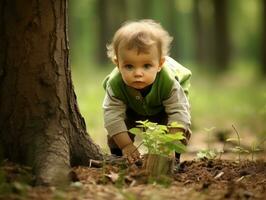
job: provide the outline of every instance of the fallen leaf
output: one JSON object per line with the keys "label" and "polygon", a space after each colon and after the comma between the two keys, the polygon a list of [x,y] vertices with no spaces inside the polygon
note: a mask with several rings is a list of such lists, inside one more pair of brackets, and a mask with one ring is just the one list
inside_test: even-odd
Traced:
{"label": "fallen leaf", "polygon": [[119,174],[117,173],[115,173],[111,171],[110,174],[105,174],[106,177],[110,178],[110,180],[114,183],[118,180],[119,176]]}

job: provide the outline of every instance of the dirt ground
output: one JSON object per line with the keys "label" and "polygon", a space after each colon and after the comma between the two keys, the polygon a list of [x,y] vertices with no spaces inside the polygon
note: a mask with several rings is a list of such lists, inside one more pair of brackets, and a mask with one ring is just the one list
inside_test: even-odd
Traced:
{"label": "dirt ground", "polygon": [[174,199],[185,200],[212,199],[212,200],[229,199],[266,199],[266,162],[262,160],[252,161],[243,160],[239,163],[235,161],[223,160],[216,159],[203,161],[189,160],[184,161],[177,165],[174,174],[170,177],[161,177],[155,181],[142,174],[137,166],[126,167],[121,165],[106,165],[100,168],[92,168],[81,166],[72,169],[71,177],[75,181],[69,186],[62,186],[58,188],[50,187],[33,187],[29,184],[35,179],[30,174],[31,169],[26,167],[16,165],[6,161],[1,167],[2,175],[1,173],[0,194],[0,200],[19,199],[66,199],[81,200],[85,199],[108,200],[140,200]]}
{"label": "dirt ground", "polygon": [[[152,179],[143,174],[141,170],[135,165],[129,167],[124,165],[105,164],[104,166],[99,168],[80,166],[73,168],[71,174],[72,184],[64,185],[57,187],[33,187],[34,179],[31,173],[31,169],[27,167],[14,164],[7,161],[0,164],[0,200],[22,200],[26,199],[39,200],[84,200],[88,199],[95,200],[159,200],[163,199],[194,200],[208,199],[212,200],[243,199],[266,199],[266,151],[255,154],[253,162],[250,154],[241,155],[241,159],[239,163],[237,154],[228,151],[215,159],[200,161],[196,159],[196,153],[200,150],[206,148],[206,138],[201,133],[193,137],[190,143],[187,153],[182,155],[180,164],[176,165],[174,173],[171,177],[160,177],[156,182]],[[215,138],[211,140],[211,145],[218,149],[224,148],[224,144]],[[236,144],[226,144],[225,150],[229,149]],[[254,141],[246,137],[244,141]],[[244,147],[250,144],[243,144]]]}

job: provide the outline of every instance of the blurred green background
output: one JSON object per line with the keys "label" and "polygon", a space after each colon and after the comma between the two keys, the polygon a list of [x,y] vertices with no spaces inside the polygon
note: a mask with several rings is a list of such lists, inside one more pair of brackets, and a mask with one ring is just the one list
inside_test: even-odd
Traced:
{"label": "blurred green background", "polygon": [[80,109],[85,119],[88,131],[92,138],[102,147],[106,150],[106,133],[103,127],[102,104],[104,93],[102,81],[114,66],[106,57],[106,44],[110,42],[114,33],[124,21],[148,18],[158,21],[174,38],[171,51],[171,56],[186,67],[192,70],[193,74],[190,96],[193,130],[195,134],[203,132],[210,128],[215,126],[215,132],[233,132],[232,125],[236,127],[240,134],[254,136],[260,140],[266,136],[266,57],[266,0],[254,0],[250,1],[236,0],[232,1],[228,0],[80,0],[78,1],[69,1],[69,30],[71,62],[73,79]]}

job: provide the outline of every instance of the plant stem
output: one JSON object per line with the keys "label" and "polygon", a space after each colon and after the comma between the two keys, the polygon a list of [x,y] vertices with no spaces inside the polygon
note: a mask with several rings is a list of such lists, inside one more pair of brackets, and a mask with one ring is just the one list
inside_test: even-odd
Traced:
{"label": "plant stem", "polygon": [[132,154],[145,142],[141,142],[131,154]]}
{"label": "plant stem", "polygon": [[222,152],[220,152],[219,159],[220,161],[222,157],[222,155],[225,151],[225,148],[226,142],[223,143]]}
{"label": "plant stem", "polygon": [[[234,125],[232,125],[232,126],[235,131],[237,135],[238,141],[238,145],[240,148],[240,136]],[[238,152],[238,157],[240,163],[240,152]]]}

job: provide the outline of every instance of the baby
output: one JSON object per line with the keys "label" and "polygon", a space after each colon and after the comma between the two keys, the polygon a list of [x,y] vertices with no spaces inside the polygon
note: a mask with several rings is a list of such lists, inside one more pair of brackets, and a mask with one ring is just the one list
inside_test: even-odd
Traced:
{"label": "baby", "polygon": [[[108,145],[112,154],[119,156],[124,156],[128,159],[129,163],[134,163],[139,159],[140,154],[134,143],[134,135],[128,132],[129,129],[136,126],[136,120],[147,120],[160,124],[167,125],[176,122],[184,127],[183,129],[171,128],[170,132],[182,131],[187,139],[183,141],[186,145],[191,133],[190,128],[191,122],[189,102],[186,95],[188,91],[191,72],[187,69],[168,56],[170,44],[172,40],[167,31],[164,30],[161,25],[151,20],[139,20],[141,21],[128,22],[118,29],[114,36],[111,44],[107,46],[107,52],[108,56],[117,67],[104,79],[104,86],[106,93],[103,104],[104,114],[104,124],[108,134]],[[180,155],[176,153],[176,158],[179,160]]]}

